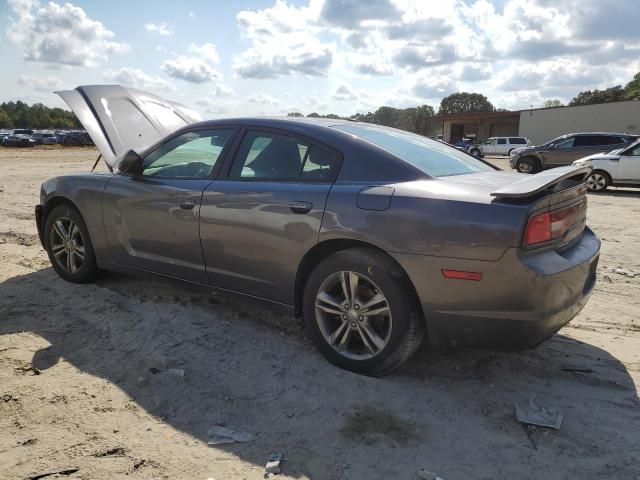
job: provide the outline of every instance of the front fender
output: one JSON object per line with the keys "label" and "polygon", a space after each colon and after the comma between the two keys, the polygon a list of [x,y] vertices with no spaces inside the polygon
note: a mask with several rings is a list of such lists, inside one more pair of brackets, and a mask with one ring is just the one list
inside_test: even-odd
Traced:
{"label": "front fender", "polygon": [[102,215],[102,199],[104,190],[112,176],[101,174],[80,174],[55,177],[47,180],[42,184],[40,194],[40,203],[36,208],[36,221],[40,238],[44,247],[44,227],[48,214],[58,205],[65,203],[73,205],[81,215],[88,229],[96,257],[102,259],[106,257],[108,251],[107,247]]}

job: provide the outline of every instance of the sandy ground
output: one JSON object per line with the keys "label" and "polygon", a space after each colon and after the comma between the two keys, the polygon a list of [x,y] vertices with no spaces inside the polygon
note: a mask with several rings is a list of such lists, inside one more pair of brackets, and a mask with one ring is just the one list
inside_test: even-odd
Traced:
{"label": "sandy ground", "polygon": [[[383,379],[364,378],[332,367],[306,342],[295,320],[233,303],[171,283],[109,274],[92,285],[72,285],[55,276],[37,239],[32,212],[42,180],[61,173],[87,171],[97,155],[93,149],[0,149],[0,479],[21,479],[64,470],[60,478],[108,479],[119,478],[260,479],[269,453],[284,453],[282,478],[343,479],[413,479],[421,467],[450,479],[602,479],[640,479],[640,402],[636,388],[640,379],[640,274],[633,278],[613,271],[640,272],[640,191],[615,189],[607,194],[589,196],[589,224],[603,239],[598,283],[589,304],[571,324],[536,350],[520,353],[473,351],[434,352],[424,347],[401,371]],[[559,409],[565,416],[560,430],[526,429],[514,419],[514,402],[525,402],[534,395],[539,403]],[[208,446],[209,430],[219,424],[255,436],[250,443]]]}

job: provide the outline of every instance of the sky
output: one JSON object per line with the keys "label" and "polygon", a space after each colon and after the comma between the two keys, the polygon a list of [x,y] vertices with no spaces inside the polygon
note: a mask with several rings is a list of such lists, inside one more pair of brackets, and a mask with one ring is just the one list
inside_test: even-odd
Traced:
{"label": "sky", "polygon": [[279,0],[196,0],[139,2],[118,0],[74,0],[67,2],[28,0],[0,0],[0,33],[3,47],[0,56],[0,101],[18,100],[55,106],[65,106],[52,91],[88,84],[120,84],[140,88],[188,105],[209,118],[242,115],[280,115],[291,112],[350,115],[386,105],[399,108],[427,104],[437,108],[443,96],[460,91],[484,93],[496,107],[515,110],[541,106],[547,98],[568,102],[581,90],[607,87],[628,82],[640,69],[640,7],[637,0]]}

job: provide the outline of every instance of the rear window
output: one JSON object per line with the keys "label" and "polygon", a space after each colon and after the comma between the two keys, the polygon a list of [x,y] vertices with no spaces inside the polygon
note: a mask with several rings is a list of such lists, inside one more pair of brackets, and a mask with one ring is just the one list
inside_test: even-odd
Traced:
{"label": "rear window", "polygon": [[523,138],[509,138],[510,145],[511,144],[526,144],[526,140]]}
{"label": "rear window", "polygon": [[487,171],[494,171],[495,169],[471,156],[445,144],[419,135],[386,127],[355,124],[341,124],[333,126],[336,129],[355,136],[387,151],[429,175],[436,177],[459,175]]}

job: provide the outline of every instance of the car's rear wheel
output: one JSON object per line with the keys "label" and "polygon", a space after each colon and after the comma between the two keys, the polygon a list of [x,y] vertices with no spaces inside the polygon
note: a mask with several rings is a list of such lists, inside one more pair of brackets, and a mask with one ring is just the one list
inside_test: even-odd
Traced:
{"label": "car's rear wheel", "polygon": [[414,293],[407,277],[394,261],[381,252],[366,248],[355,248],[338,252],[326,258],[315,267],[305,286],[303,301],[304,324],[307,333],[321,353],[332,363],[342,368],[366,375],[380,376],[390,372],[406,361],[417,350],[424,334],[424,322]]}
{"label": "car's rear wheel", "polygon": [[96,277],[98,270],[92,245],[87,228],[80,214],[72,205],[63,204],[56,207],[47,215],[45,225],[45,244],[50,261],[57,273],[65,280],[76,283],[82,283],[91,281]]}
{"label": "car's rear wheel", "polygon": [[610,184],[611,184],[611,180],[609,176],[605,171],[596,170],[591,173],[587,179],[587,184],[588,190],[594,192],[598,192],[605,191]]}
{"label": "car's rear wheel", "polygon": [[538,173],[541,169],[539,160],[532,156],[527,156],[518,160],[516,167],[517,171],[521,173],[532,174]]}

